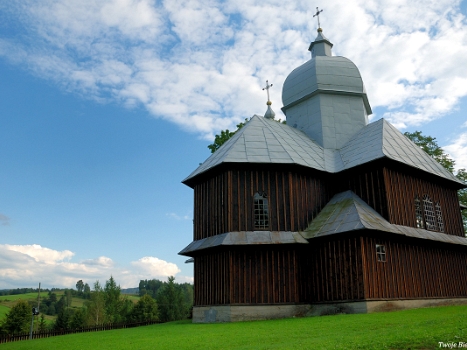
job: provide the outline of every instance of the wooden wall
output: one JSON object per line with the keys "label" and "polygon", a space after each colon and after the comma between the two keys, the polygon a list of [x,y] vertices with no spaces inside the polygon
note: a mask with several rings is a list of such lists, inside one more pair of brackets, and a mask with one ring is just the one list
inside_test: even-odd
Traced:
{"label": "wooden wall", "polygon": [[300,261],[304,255],[293,245],[275,246],[262,246],[257,246],[240,248],[236,247],[229,250],[215,251],[204,254],[195,258],[195,276],[194,306],[208,305],[296,303],[303,302],[306,295],[307,284],[302,282],[300,277],[303,273],[303,265]]}
{"label": "wooden wall", "polygon": [[387,194],[388,210],[388,220],[393,224],[416,227],[416,223],[414,199],[417,194],[421,200],[424,194],[428,194],[434,203],[440,202],[445,229],[443,233],[464,237],[465,233],[463,227],[462,218],[459,206],[459,202],[456,190],[442,185],[438,183],[421,178],[396,169],[384,168],[385,190]]}
{"label": "wooden wall", "polygon": [[352,169],[341,174],[336,175],[337,180],[335,182],[335,193],[351,190],[371,207],[387,220],[389,219],[386,195],[387,197],[384,175],[384,168],[377,163],[372,166],[363,166],[356,169]]}
{"label": "wooden wall", "polygon": [[333,195],[319,173],[306,171],[302,167],[301,171],[291,170],[281,170],[259,166],[255,169],[239,169],[222,172],[194,186],[194,239],[197,240],[226,232],[243,231],[254,231],[253,214],[253,195],[260,190],[266,192],[268,199],[269,211],[270,231],[297,231],[305,229],[312,220]]}
{"label": "wooden wall", "polygon": [[[399,238],[367,237],[361,237],[364,278],[366,286],[365,299],[421,298],[467,297],[467,247],[457,247],[435,242],[425,242],[421,240],[415,240]],[[386,262],[378,262],[376,256],[376,244],[383,244],[386,248]]]}
{"label": "wooden wall", "polygon": [[309,275],[311,276],[310,287],[310,293],[307,298],[311,302],[326,302],[344,300],[359,300],[364,298],[364,278],[363,274],[360,237],[329,237],[329,239],[319,239],[311,240],[308,250]]}

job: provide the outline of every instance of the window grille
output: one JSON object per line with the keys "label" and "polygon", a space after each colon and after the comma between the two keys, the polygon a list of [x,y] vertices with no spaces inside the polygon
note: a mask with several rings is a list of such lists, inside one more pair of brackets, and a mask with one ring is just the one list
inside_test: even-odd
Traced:
{"label": "window grille", "polygon": [[254,229],[268,229],[269,227],[268,201],[266,193],[262,192],[257,192],[254,196]]}
{"label": "window grille", "polygon": [[385,245],[381,245],[377,244],[376,246],[376,250],[377,260],[379,262],[386,262],[386,254]]}
{"label": "window grille", "polygon": [[433,203],[431,199],[428,195],[425,194],[423,198],[423,202],[425,217],[426,228],[429,230],[436,230],[436,218],[434,210]]}
{"label": "window grille", "polygon": [[438,201],[435,206],[437,219],[438,227],[440,232],[444,232],[444,224],[441,209],[441,207]]}
{"label": "window grille", "polygon": [[419,228],[424,228],[423,211],[422,213],[421,203],[419,198],[418,195],[415,198],[415,204],[416,222],[416,227]]}

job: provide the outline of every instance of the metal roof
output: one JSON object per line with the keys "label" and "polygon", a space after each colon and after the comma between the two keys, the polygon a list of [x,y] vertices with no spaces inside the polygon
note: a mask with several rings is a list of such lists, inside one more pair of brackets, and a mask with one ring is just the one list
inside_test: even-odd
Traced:
{"label": "metal roof", "polygon": [[296,164],[326,172],[335,173],[382,158],[388,158],[446,179],[462,184],[463,183],[383,118],[364,127],[351,138],[340,150],[328,149],[323,148],[301,131],[273,120],[255,115],[230,139],[223,145],[183,181],[183,183],[223,163],[256,163],[279,164]]}
{"label": "metal roof", "polygon": [[308,241],[303,238],[298,232],[284,231],[243,231],[239,232],[230,232],[194,241],[182,250],[178,254],[189,256],[194,252],[214,247],[222,246],[247,245],[274,244],[308,244]]}
{"label": "metal roof", "polygon": [[467,238],[445,234],[440,232],[430,231],[423,229],[391,224],[367,204],[352,191],[346,191],[335,195],[312,222],[307,229],[301,232],[302,236],[307,239],[311,239],[315,237],[320,237],[359,230],[371,230],[388,232],[411,237],[455,244],[467,245]]}

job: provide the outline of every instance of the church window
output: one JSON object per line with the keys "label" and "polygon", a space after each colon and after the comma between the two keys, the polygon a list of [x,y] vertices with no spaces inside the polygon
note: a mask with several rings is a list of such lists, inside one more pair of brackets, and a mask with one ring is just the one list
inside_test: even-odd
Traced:
{"label": "church window", "polygon": [[386,252],[385,245],[381,245],[377,244],[376,246],[376,250],[377,260],[379,262],[386,262]]}
{"label": "church window", "polygon": [[269,229],[269,218],[268,205],[268,201],[266,193],[262,192],[257,192],[254,196],[254,229]]}
{"label": "church window", "polygon": [[444,232],[444,224],[441,209],[441,207],[438,201],[435,206],[437,219],[438,227],[440,232]]}
{"label": "church window", "polygon": [[423,202],[425,218],[426,228],[429,230],[436,230],[435,221],[436,219],[432,200],[429,196],[425,194],[423,198]]}
{"label": "church window", "polygon": [[418,196],[416,196],[415,199],[415,204],[416,222],[416,227],[419,228],[424,228],[424,225],[423,214],[420,200]]}

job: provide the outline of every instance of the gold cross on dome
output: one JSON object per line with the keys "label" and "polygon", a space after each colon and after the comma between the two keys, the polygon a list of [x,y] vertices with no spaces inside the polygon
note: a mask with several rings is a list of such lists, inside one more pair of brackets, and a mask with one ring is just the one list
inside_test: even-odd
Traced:
{"label": "gold cross on dome", "polygon": [[317,6],[316,8],[316,12],[313,16],[313,17],[317,17],[318,23],[318,28],[320,28],[319,14],[324,11],[322,10],[324,9],[319,10]]}
{"label": "gold cross on dome", "polygon": [[269,85],[268,80],[266,80],[266,87],[265,87],[261,90],[266,90],[267,92],[268,101],[270,101],[269,91],[270,87],[274,86],[272,85],[274,84],[270,84]]}

